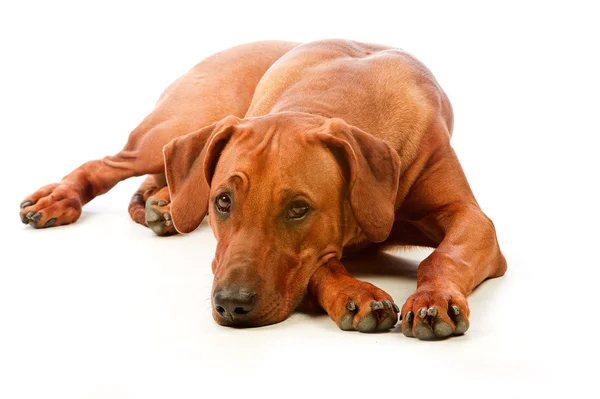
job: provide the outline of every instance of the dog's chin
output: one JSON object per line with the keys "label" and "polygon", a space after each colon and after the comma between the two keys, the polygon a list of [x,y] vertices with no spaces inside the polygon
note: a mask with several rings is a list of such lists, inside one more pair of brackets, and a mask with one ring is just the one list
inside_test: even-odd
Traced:
{"label": "dog's chin", "polygon": [[263,314],[258,314],[254,317],[248,318],[229,319],[221,316],[214,308],[212,314],[213,318],[218,325],[239,328],[249,328],[265,326],[282,322],[290,316],[293,310],[289,310],[282,308],[278,308]]}

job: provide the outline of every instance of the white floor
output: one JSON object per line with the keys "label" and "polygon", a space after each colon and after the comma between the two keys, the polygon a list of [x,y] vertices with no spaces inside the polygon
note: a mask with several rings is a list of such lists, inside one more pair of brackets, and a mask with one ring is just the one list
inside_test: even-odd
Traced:
{"label": "white floor", "polygon": [[[181,7],[120,4],[96,9],[51,3],[14,3],[12,16],[0,26],[6,62],[0,63],[0,169],[4,177],[0,192],[0,398],[199,398],[372,397],[433,396],[442,398],[537,397],[562,394],[597,398],[599,339],[598,181],[598,94],[600,87],[596,37],[600,37],[593,11],[521,2],[488,9],[479,2],[460,8],[455,3],[435,6],[396,2],[384,6],[336,7],[322,2],[286,10],[278,3],[279,18],[265,14],[270,7],[256,2],[234,13],[228,4],[208,10]],[[129,131],[139,122],[168,83],[202,57],[230,45],[261,38],[285,38],[305,41],[326,37],[344,37],[396,45],[417,54],[433,71],[453,102],[456,120],[453,144],[479,202],[496,224],[500,244],[510,266],[505,277],[485,283],[470,296],[471,327],[466,335],[435,343],[405,338],[398,330],[376,335],[340,331],[326,315],[296,314],[281,324],[255,329],[233,329],[216,326],[210,314],[211,261],[215,242],[207,224],[188,236],[161,238],[129,220],[126,206],[140,179],[129,180],[88,205],[77,224],[38,232],[20,223],[17,206],[28,193],[58,179],[83,162],[119,151]],[[414,269],[427,252],[388,254],[354,263],[358,276],[384,288],[401,304],[415,288]]]}
{"label": "white floor", "polygon": [[[578,389],[593,379],[595,336],[595,302],[577,302],[573,309],[569,300],[579,293],[566,268],[557,275],[549,275],[544,269],[555,269],[550,258],[535,259],[540,247],[533,245],[521,253],[514,249],[517,245],[507,233],[501,236],[510,267],[506,277],[486,282],[470,296],[471,328],[465,336],[438,342],[422,342],[404,337],[398,330],[374,335],[340,331],[326,315],[295,314],[284,323],[256,329],[233,329],[216,326],[210,314],[211,258],[216,243],[206,223],[191,235],[161,238],[130,221],[125,211],[127,185],[89,206],[79,223],[40,232],[22,225],[13,213],[5,225],[4,254],[0,287],[0,363],[3,397],[183,398],[202,397],[208,392],[255,397],[276,397],[282,388],[292,397],[319,392],[401,395],[403,391],[441,390],[450,388],[461,397],[478,396],[482,389],[493,395],[514,392],[550,392],[560,387]],[[362,259],[349,265],[360,277],[386,289],[400,304],[415,287],[414,271],[425,250]],[[107,198],[123,196],[119,204]],[[581,364],[590,356],[589,368]]]}

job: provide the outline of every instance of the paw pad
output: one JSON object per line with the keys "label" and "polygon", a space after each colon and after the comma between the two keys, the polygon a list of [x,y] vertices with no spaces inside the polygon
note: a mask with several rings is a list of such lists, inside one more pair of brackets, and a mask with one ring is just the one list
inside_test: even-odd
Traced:
{"label": "paw pad", "polygon": [[157,201],[150,197],[147,201],[145,206],[146,214],[146,221],[150,229],[156,234],[160,236],[165,236],[177,233],[173,226],[172,218],[170,212],[169,203],[163,200]]}

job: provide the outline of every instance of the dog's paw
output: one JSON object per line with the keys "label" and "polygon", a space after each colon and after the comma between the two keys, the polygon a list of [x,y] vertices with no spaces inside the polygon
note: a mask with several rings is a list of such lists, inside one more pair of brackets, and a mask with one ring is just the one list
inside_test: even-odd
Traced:
{"label": "dog's paw", "polygon": [[170,197],[167,187],[163,187],[147,199],[145,207],[146,217],[146,222],[149,228],[156,234],[160,236],[164,236],[176,234],[177,232],[174,228],[170,212]]}
{"label": "dog's paw", "polygon": [[70,185],[58,183],[45,186],[26,198],[20,205],[20,217],[22,222],[36,228],[44,228],[69,224],[74,222],[80,217],[82,205],[79,195]]}
{"label": "dog's paw", "polygon": [[369,283],[357,280],[350,285],[346,285],[341,287],[336,299],[334,300],[329,309],[325,309],[341,329],[347,331],[356,330],[362,332],[376,332],[389,330],[397,323],[398,319],[399,308],[393,301],[390,295]]}
{"label": "dog's paw", "polygon": [[424,340],[442,339],[454,335],[463,335],[469,327],[469,308],[465,296],[455,290],[447,289],[440,289],[420,288],[410,297],[402,308],[401,319],[401,330],[406,337],[415,337]]}

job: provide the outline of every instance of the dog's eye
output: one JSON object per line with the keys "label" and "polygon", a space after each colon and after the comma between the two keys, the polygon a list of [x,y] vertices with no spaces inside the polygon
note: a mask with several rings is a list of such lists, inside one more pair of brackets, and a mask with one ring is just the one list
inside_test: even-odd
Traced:
{"label": "dog's eye", "polygon": [[230,212],[231,204],[231,199],[228,193],[223,193],[218,195],[215,199],[215,205],[218,211],[222,213],[228,213]]}
{"label": "dog's eye", "polygon": [[309,205],[304,202],[295,202],[291,204],[291,205],[288,209],[286,216],[287,220],[297,220],[301,219],[305,217],[309,210]]}

